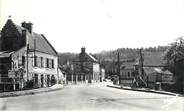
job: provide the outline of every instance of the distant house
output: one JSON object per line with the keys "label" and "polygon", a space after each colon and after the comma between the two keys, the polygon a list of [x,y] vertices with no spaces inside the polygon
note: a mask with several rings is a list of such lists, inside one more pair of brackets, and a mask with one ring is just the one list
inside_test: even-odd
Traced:
{"label": "distant house", "polygon": [[167,70],[163,70],[162,68],[147,67],[145,68],[144,69],[144,73],[148,74],[147,75],[148,80],[147,78],[148,87],[151,88],[156,89],[160,89],[161,87],[162,86],[158,86],[164,84],[169,84],[173,83],[173,73],[171,73],[171,72]]}
{"label": "distant house", "polygon": [[[164,65],[163,54],[164,54],[163,51],[155,51],[153,52],[149,51],[145,51],[141,56],[134,61],[125,61],[121,63],[120,72],[120,80],[121,85],[128,86],[134,86],[136,85],[138,87],[146,87],[155,88],[157,83],[164,84],[172,83],[173,78],[173,74],[167,70],[163,70],[166,66]],[[142,55],[142,59],[141,58]]]}
{"label": "distant house", "polygon": [[[143,60],[142,58],[142,68],[143,72],[141,70],[141,62],[140,57],[137,63],[135,65],[136,69],[138,69],[138,72],[140,76],[141,78],[142,76],[141,80],[143,80],[147,87],[154,88],[156,87],[156,84],[165,84],[165,83],[167,84],[172,83],[173,79],[173,74],[167,70],[165,72],[164,67],[167,67],[164,64],[163,54],[165,54],[161,51],[157,51],[153,52],[144,52],[142,56]],[[142,74],[140,73],[142,72]]]}
{"label": "distant house", "polygon": [[42,87],[48,87],[56,83],[58,76],[58,60],[57,53],[56,51],[43,34],[38,34],[34,32],[33,33],[32,26],[34,24],[30,23],[22,22],[21,26],[14,24],[12,20],[8,19],[1,31],[0,44],[0,90],[3,91],[12,90],[13,88],[16,89],[31,87],[35,88]]}
{"label": "distant house", "polygon": [[121,85],[128,86],[132,86],[134,77],[135,77],[134,74],[135,69],[134,64],[135,66],[135,61],[132,61],[128,62],[124,62],[121,64],[120,71],[120,77],[121,83],[120,81]]}
{"label": "distant house", "polygon": [[133,73],[135,69],[134,66],[135,62],[125,62],[123,63],[122,63],[120,68],[121,70],[120,69],[120,74],[121,78],[132,78],[133,77]]}
{"label": "distant house", "polygon": [[100,66],[99,62],[93,55],[86,53],[85,48],[81,48],[81,52],[73,61],[73,69],[74,73],[66,76],[71,76],[66,78],[70,78],[70,81],[75,82],[86,82],[90,83],[95,82],[99,82],[100,80]]}

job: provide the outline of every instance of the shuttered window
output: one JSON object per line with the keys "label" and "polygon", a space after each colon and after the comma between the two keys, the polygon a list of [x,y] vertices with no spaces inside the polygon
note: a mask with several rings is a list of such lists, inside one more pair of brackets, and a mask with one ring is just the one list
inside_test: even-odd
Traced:
{"label": "shuttered window", "polygon": [[52,68],[54,68],[54,59],[52,59]]}
{"label": "shuttered window", "polygon": [[37,58],[38,60],[38,57],[36,56],[34,56],[34,66],[37,67],[38,65],[37,61],[38,62]]}
{"label": "shuttered window", "polygon": [[41,67],[43,67],[43,57],[40,58],[41,62],[40,60],[41,64]]}
{"label": "shuttered window", "polygon": [[52,68],[52,61],[53,60],[49,59],[49,68]]}
{"label": "shuttered window", "polygon": [[25,56],[22,56],[22,64],[24,67],[25,63]]}
{"label": "shuttered window", "polygon": [[37,66],[40,67],[41,67],[41,58],[39,56],[37,59]]}
{"label": "shuttered window", "polygon": [[46,58],[46,68],[49,68],[49,60],[50,59]]}

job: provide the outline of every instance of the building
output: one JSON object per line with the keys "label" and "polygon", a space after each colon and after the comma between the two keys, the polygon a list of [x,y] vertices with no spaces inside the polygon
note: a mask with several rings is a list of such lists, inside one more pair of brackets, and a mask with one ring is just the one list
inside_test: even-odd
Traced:
{"label": "building", "polygon": [[120,71],[120,80],[121,85],[125,86],[136,87],[146,87],[155,88],[159,85],[157,84],[165,84],[161,86],[163,86],[167,84],[171,84],[173,80],[173,74],[167,70],[163,70],[166,66],[164,65],[164,61],[162,57],[163,53],[162,51],[156,51],[154,52],[146,51],[143,53],[142,54],[142,50],[140,50],[140,57],[136,60],[134,59],[122,62],[121,64]]}
{"label": "building", "polygon": [[81,52],[73,61],[73,73],[68,75],[67,75],[69,79],[68,80],[72,82],[88,82],[86,83],[99,82],[100,80],[100,66],[99,62],[93,55],[86,53],[85,48],[81,48]]}
{"label": "building", "polygon": [[167,70],[163,70],[161,66],[160,69],[158,66],[157,68],[151,67],[146,67],[145,66],[144,71],[146,74],[148,78],[147,81],[148,87],[154,89],[163,89],[161,88],[165,86],[164,85],[168,84],[172,84],[173,82],[173,73],[171,73],[171,72]]}
{"label": "building", "polygon": [[132,86],[133,85],[133,81],[135,76],[134,77],[135,66],[134,68],[135,62],[136,61],[126,61],[128,62],[123,62],[120,67],[120,77],[121,83],[120,81],[121,85],[128,86]]}
{"label": "building", "polygon": [[43,34],[38,34],[34,32],[33,32],[32,28],[33,24],[31,23],[22,22],[21,26],[14,24],[12,20],[8,19],[1,31],[0,46],[0,90],[2,91],[6,91],[14,89],[30,88],[47,87],[52,85],[56,83],[57,82],[58,74],[58,60],[57,53],[56,51]]}
{"label": "building", "polygon": [[[167,70],[164,70],[165,66],[166,67],[164,64],[163,54],[165,54],[161,51],[147,52],[149,51],[142,53],[141,51],[143,50],[140,50],[140,57],[135,65],[135,69],[137,70],[138,74],[137,74],[139,78],[136,80],[139,81],[140,86],[142,86],[152,88],[160,89],[162,84],[164,84],[166,86],[168,84],[172,84],[173,82],[173,74]],[[158,85],[158,83],[160,88],[156,88]]]}

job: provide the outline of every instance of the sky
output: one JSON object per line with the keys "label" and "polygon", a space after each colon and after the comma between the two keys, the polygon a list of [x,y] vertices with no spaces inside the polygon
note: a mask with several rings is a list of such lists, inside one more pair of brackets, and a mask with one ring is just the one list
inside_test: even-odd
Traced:
{"label": "sky", "polygon": [[86,47],[87,52],[91,53],[95,53],[106,50],[111,50],[119,48],[139,48],[144,47],[168,45],[169,43],[173,42],[179,37],[184,36],[184,0],[0,0],[0,31],[7,20],[9,15],[11,15],[11,18],[15,24],[20,24],[24,21],[33,23],[33,31],[40,34],[44,34],[53,46],[58,52],[73,52],[77,53],[81,51],[81,47]]}

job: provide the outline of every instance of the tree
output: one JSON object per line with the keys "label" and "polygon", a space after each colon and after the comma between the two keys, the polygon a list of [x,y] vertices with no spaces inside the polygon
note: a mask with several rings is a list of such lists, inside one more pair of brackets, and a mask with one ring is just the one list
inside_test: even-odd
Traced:
{"label": "tree", "polygon": [[166,65],[168,66],[167,69],[174,73],[175,81],[175,86],[174,86],[176,91],[182,93],[184,88],[184,83],[183,85],[184,78],[183,80],[184,76],[184,61],[183,63],[184,59],[184,40],[181,36],[180,38],[178,38],[175,42],[171,43],[169,48],[168,49],[165,53],[164,58],[165,61],[166,59]]}
{"label": "tree", "polygon": [[184,58],[184,40],[181,36],[180,38],[178,38],[175,42],[171,43],[169,48],[165,51],[164,58],[165,61],[166,59],[166,65],[170,67],[168,67],[169,69],[169,70],[175,74],[175,70],[174,68],[176,67],[174,67],[177,61],[183,60]]}

